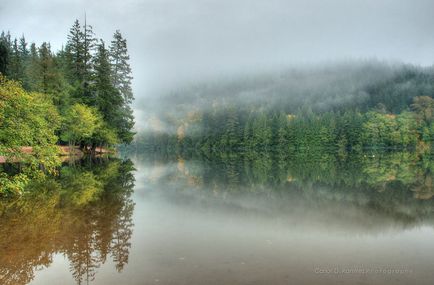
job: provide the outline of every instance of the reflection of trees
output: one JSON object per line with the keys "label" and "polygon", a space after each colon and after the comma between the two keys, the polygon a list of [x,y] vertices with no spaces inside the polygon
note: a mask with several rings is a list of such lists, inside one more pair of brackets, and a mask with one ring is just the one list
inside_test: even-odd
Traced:
{"label": "reflection of trees", "polygon": [[66,249],[66,254],[71,264],[70,269],[74,278],[77,282],[77,284],[84,284],[83,280],[87,284],[95,279],[96,270],[99,266],[101,260],[99,255],[96,251],[95,244],[95,235],[88,230],[81,233],[75,237],[72,241],[71,247]]}
{"label": "reflection of trees", "polygon": [[379,192],[388,190],[397,186],[419,193],[414,196],[425,199],[434,192],[433,175],[434,163],[420,163],[423,158],[413,153],[403,152],[368,154],[351,154],[343,158],[326,153],[298,153],[286,158],[278,153],[249,153],[245,155],[221,155],[216,157],[212,163],[207,162],[203,164],[213,166],[207,168],[207,182],[237,184],[239,189],[251,188],[259,185],[285,189],[290,184],[297,184],[306,186],[313,185],[326,185],[338,188],[340,187],[375,190]]}
{"label": "reflection of trees", "polygon": [[59,226],[61,217],[55,208],[59,201],[59,195],[51,193],[58,190],[58,185],[55,183],[48,183],[45,189],[36,195],[33,193],[27,198],[0,204],[0,284],[28,284],[34,277],[34,268],[38,266],[48,266],[51,262],[51,255],[55,241],[55,237],[53,234]]}
{"label": "reflection of trees", "polygon": [[120,272],[123,270],[124,266],[128,263],[129,249],[131,246],[130,241],[132,234],[132,229],[133,225],[132,220],[132,215],[134,204],[132,203],[127,203],[121,206],[120,213],[115,223],[115,227],[113,233],[113,237],[110,244],[111,250],[111,254],[116,265],[116,269]]}
{"label": "reflection of trees", "polygon": [[417,177],[416,181],[412,189],[411,189],[414,193],[414,197],[418,199],[431,199],[434,195],[434,187],[433,174],[430,172],[425,172]]}
{"label": "reflection of trees", "polygon": [[239,161],[238,159],[239,157],[235,155],[230,154],[223,157],[225,162],[222,166],[222,169],[226,176],[226,180],[225,181],[227,184],[228,190],[232,190],[237,188],[240,182],[239,175],[240,172],[238,168],[239,168]]}
{"label": "reflection of trees", "polygon": [[[430,217],[434,217],[434,206],[433,201],[420,201],[432,197],[434,193],[434,161],[429,157],[407,152],[377,153],[349,153],[345,156],[337,156],[333,154],[311,151],[303,153],[294,153],[289,156],[282,153],[258,153],[252,152],[241,154],[232,153],[228,154],[216,154],[205,159],[198,156],[191,160],[184,160],[182,170],[173,171],[152,181],[160,186],[176,177],[177,189],[192,188],[188,182],[193,177],[204,182],[200,189],[209,189],[213,194],[218,193],[225,195],[247,192],[253,192],[270,196],[277,196],[281,193],[292,197],[292,200],[305,207],[324,208],[349,206],[357,210],[398,221],[407,225],[414,224]],[[167,163],[171,158],[165,158]]]}
{"label": "reflection of trees", "polygon": [[94,279],[97,269],[105,262],[108,255],[112,257],[117,269],[121,270],[128,261],[128,257],[133,224],[132,219],[134,204],[130,197],[134,187],[133,164],[129,161],[108,160],[97,163],[89,161],[81,165],[71,165],[63,168],[59,179],[39,185],[33,185],[29,195],[23,197],[16,201],[6,201],[0,204],[0,284],[28,284],[34,277],[34,269],[50,265],[53,254],[62,253],[69,259],[71,273],[78,284],[88,283]]}

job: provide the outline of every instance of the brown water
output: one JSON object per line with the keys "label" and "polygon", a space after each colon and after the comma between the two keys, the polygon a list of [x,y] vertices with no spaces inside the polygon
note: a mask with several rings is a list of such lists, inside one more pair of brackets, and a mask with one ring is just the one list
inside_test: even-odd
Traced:
{"label": "brown water", "polygon": [[[434,284],[434,203],[431,197],[431,168],[405,156],[391,158],[387,156],[378,161],[368,161],[366,165],[356,166],[349,161],[323,168],[316,162],[308,165],[289,164],[282,170],[276,169],[274,157],[268,167],[263,157],[250,163],[224,159],[215,162],[177,159],[161,161],[142,161],[133,158],[135,170],[129,162],[111,161],[96,165],[66,167],[59,180],[33,186],[36,193],[22,199],[2,203],[0,214],[0,284],[271,284]],[[336,171],[348,170],[350,164],[355,170],[339,176]]]}

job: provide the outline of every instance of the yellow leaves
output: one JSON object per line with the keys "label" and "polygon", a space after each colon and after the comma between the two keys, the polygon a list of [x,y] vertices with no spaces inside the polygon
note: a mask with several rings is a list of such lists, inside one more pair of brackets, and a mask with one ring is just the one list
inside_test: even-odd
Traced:
{"label": "yellow leaves", "polygon": [[290,121],[294,119],[295,119],[296,116],[292,114],[287,114],[287,118],[289,122]]}
{"label": "yellow leaves", "polygon": [[178,158],[177,167],[177,168],[180,172],[184,173],[185,169],[185,163],[184,159],[180,158]]}
{"label": "yellow leaves", "polygon": [[96,200],[102,190],[102,188],[100,184],[96,183],[96,184],[85,185],[85,187],[79,189],[72,194],[71,200],[74,205],[78,206],[82,206]]}
{"label": "yellow leaves", "polygon": [[5,193],[10,193],[18,195],[22,193],[25,187],[28,183],[30,180],[28,176],[26,174],[22,173],[12,176],[10,176],[5,173],[0,173],[0,194]]}
{"label": "yellow leaves", "polygon": [[6,77],[0,74],[0,90],[3,92],[0,92],[0,98],[3,99],[9,98],[20,94],[21,93],[25,93],[25,92],[21,87],[20,83],[18,82],[6,79]]}
{"label": "yellow leaves", "polygon": [[201,115],[198,111],[192,110],[194,111],[189,111],[187,114],[187,118],[188,122],[193,123],[199,121],[201,119]]}
{"label": "yellow leaves", "polygon": [[185,129],[184,125],[182,125],[178,127],[177,131],[177,135],[178,141],[182,141],[185,137]]}
{"label": "yellow leaves", "polygon": [[63,123],[62,128],[62,138],[67,141],[74,143],[80,140],[89,138],[93,135],[95,130],[100,127],[101,118],[98,112],[95,108],[89,107],[85,105],[77,103],[70,107],[66,113]]}

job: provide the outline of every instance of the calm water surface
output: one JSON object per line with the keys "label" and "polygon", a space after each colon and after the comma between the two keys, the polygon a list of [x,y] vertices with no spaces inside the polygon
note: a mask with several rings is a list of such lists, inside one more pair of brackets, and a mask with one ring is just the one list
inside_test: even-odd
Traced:
{"label": "calm water surface", "polygon": [[406,153],[377,155],[299,157],[288,160],[271,155],[223,155],[217,158],[192,157],[188,158],[175,157],[155,158],[136,156],[128,160],[90,161],[63,167],[59,179],[33,186],[33,193],[19,200],[3,201],[0,210],[0,284],[276,284],[434,284],[434,202],[433,195],[434,161],[430,157]]}

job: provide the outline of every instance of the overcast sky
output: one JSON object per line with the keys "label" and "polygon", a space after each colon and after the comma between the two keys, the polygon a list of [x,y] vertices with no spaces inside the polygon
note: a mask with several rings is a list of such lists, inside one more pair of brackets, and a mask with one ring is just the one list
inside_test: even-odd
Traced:
{"label": "overcast sky", "polygon": [[35,42],[50,41],[53,47],[58,48],[65,42],[68,30],[76,18],[83,20],[86,10],[88,22],[93,26],[97,36],[109,41],[114,30],[120,29],[128,41],[134,76],[134,90],[138,103],[148,96],[154,96],[159,89],[175,87],[177,83],[195,78],[228,74],[235,72],[256,70],[261,68],[280,67],[296,63],[311,63],[346,59],[371,58],[394,60],[430,66],[434,61],[434,0],[194,0],[118,0],[114,1],[100,0],[95,1],[75,0],[0,0],[0,28],[18,36],[24,33],[27,39]]}

